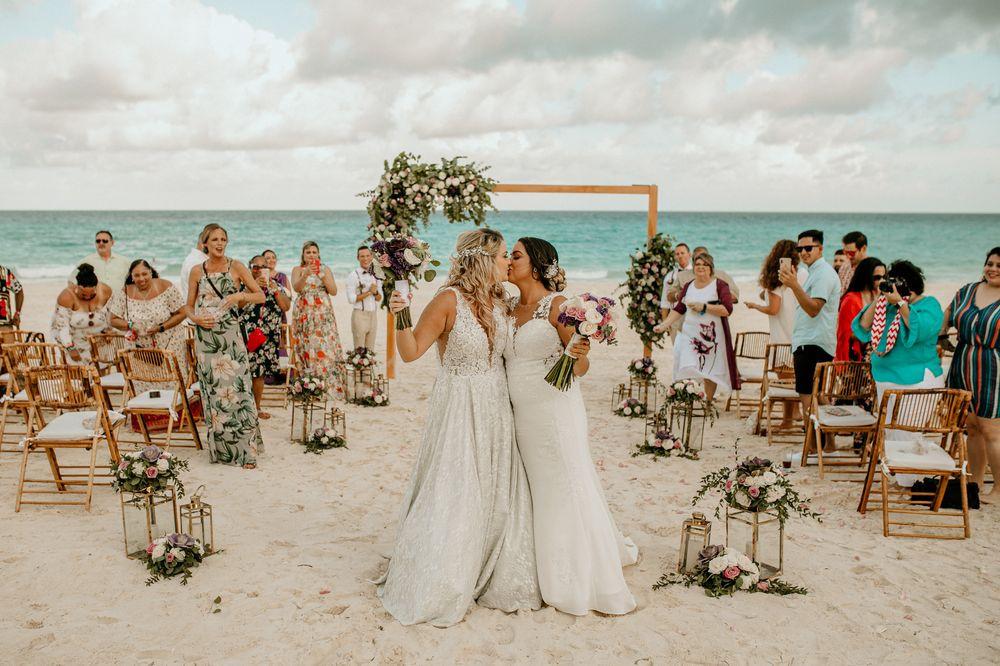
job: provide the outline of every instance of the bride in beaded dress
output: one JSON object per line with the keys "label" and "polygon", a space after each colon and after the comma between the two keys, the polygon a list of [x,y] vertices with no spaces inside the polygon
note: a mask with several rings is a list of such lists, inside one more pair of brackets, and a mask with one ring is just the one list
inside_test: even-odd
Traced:
{"label": "bride in beaded dress", "polygon": [[[460,622],[472,604],[508,611],[540,608],[541,602],[536,573],[530,496],[524,469],[515,441],[514,426],[503,361],[510,334],[502,286],[509,263],[503,236],[489,228],[460,233],[446,286],[433,298],[414,328],[398,331],[397,343],[401,359],[414,362],[436,342],[441,365],[429,401],[425,429],[411,479],[404,498],[394,549],[387,570],[377,582],[377,591],[386,609],[404,626],[424,622],[443,627]],[[395,291],[389,305],[394,313],[409,304]]]}

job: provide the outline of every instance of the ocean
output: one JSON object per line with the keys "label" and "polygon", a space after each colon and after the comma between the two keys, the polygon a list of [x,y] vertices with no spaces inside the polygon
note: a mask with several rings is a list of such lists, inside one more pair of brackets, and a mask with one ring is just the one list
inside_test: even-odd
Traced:
{"label": "ocean", "polygon": [[[366,237],[367,215],[362,211],[0,211],[0,264],[11,267],[24,280],[64,278],[81,258],[94,251],[94,232],[108,228],[116,237],[115,253],[131,258],[146,258],[166,277],[176,276],[200,229],[209,222],[221,223],[230,233],[229,255],[245,262],[254,254],[271,247],[279,254],[279,269],[288,270],[296,264],[303,241],[315,240],[320,246],[324,262],[332,266],[336,276],[344,276],[355,264],[355,249]],[[798,232],[813,227],[825,232],[828,259],[840,245],[840,239],[847,231],[860,230],[869,237],[869,254],[887,262],[906,257],[922,268],[929,282],[973,280],[978,276],[987,251],[1000,242],[1000,214],[897,214],[666,212],[659,215],[658,229],[691,246],[707,245],[718,266],[741,280],[754,279],[769,248],[778,238],[795,238]],[[567,211],[503,211],[490,214],[487,223],[503,233],[511,246],[519,236],[538,236],[553,242],[571,279],[623,279],[629,255],[645,242],[646,220],[645,212]],[[446,261],[458,233],[472,225],[451,225],[438,215],[420,235],[431,243],[435,256]]]}

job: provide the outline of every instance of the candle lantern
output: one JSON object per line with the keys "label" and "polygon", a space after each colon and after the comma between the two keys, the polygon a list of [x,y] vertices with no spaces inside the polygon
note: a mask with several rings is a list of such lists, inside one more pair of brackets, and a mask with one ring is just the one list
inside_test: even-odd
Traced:
{"label": "candle lantern", "polygon": [[705,426],[712,407],[685,402],[671,403],[669,414],[669,428],[676,436],[680,437],[686,449],[697,455],[703,448]]}
{"label": "candle lantern", "polygon": [[[305,443],[316,427],[320,427],[325,421],[326,399],[321,401],[313,400],[294,401],[292,405],[292,415],[290,429],[290,437],[293,442]],[[300,422],[297,430],[296,426],[296,420]]]}
{"label": "candle lantern", "polygon": [[783,569],[783,543],[784,537],[783,524],[777,513],[766,511],[755,512],[726,507],[726,546],[739,549],[758,565],[760,572],[760,578],[764,580],[779,576]]}
{"label": "candle lantern", "polygon": [[629,393],[626,384],[621,383],[612,391],[612,411],[614,411],[623,401],[629,397]]}
{"label": "candle lantern", "polygon": [[698,563],[698,554],[710,545],[711,523],[702,512],[694,512],[691,517],[683,522],[677,569],[678,573],[684,573],[692,571]]}
{"label": "candle lantern", "polygon": [[347,439],[346,420],[346,415],[344,411],[334,406],[328,411],[327,416],[326,425],[338,436],[342,438],[346,444]]}
{"label": "candle lantern", "polygon": [[357,367],[348,363],[345,370],[346,400],[352,403],[357,403],[370,393],[375,381],[374,366],[364,367]]}
{"label": "candle lantern", "polygon": [[635,398],[646,407],[646,413],[651,413],[655,411],[657,406],[657,392],[658,382],[653,378],[643,378],[630,376],[629,381],[627,397]]}
{"label": "candle lantern", "polygon": [[179,531],[178,526],[176,495],[174,488],[170,486],[162,490],[132,493],[123,491],[120,496],[123,524],[123,531],[126,555],[131,558],[137,558],[153,540]]}
{"label": "candle lantern", "polygon": [[204,487],[202,484],[192,496],[189,503],[180,507],[180,521],[183,532],[199,540],[202,544],[206,555],[214,553],[217,549],[214,536],[213,509],[211,505],[202,500]]}
{"label": "candle lantern", "polygon": [[372,396],[381,396],[381,400],[375,397],[376,405],[381,406],[387,405],[389,401],[389,383],[387,378],[383,374],[378,374],[375,378],[372,385]]}

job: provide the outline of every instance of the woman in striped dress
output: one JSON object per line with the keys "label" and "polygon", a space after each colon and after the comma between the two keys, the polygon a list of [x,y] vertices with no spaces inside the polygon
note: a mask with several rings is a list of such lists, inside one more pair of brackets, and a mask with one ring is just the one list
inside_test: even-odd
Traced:
{"label": "woman in striped dress", "polygon": [[943,334],[953,325],[958,331],[958,341],[947,382],[947,386],[971,391],[973,412],[968,423],[968,447],[974,482],[982,489],[988,461],[995,480],[989,497],[1000,500],[1000,490],[996,481],[1000,476],[1000,245],[988,253],[981,281],[963,286],[956,294],[945,314]]}

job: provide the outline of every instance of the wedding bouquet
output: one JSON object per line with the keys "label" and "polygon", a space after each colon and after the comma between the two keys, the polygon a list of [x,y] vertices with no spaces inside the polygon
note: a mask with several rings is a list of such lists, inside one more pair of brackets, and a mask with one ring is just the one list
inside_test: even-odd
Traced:
{"label": "wedding bouquet", "polygon": [[[782,469],[766,459],[755,457],[744,460],[734,469],[726,467],[705,476],[701,479],[701,486],[691,502],[695,504],[709,492],[714,490],[722,494],[722,503],[732,508],[754,512],[774,512],[783,524],[792,513],[806,517],[821,520],[819,514],[811,510],[809,500],[801,498]],[[720,513],[717,506],[716,517]]]}
{"label": "wedding bouquet", "polygon": [[376,365],[377,361],[375,352],[362,345],[353,350],[349,351],[346,355],[346,364],[360,370],[372,368]]}
{"label": "wedding bouquet", "polygon": [[[387,308],[389,297],[394,290],[399,292],[404,298],[408,298],[411,283],[415,286],[421,279],[431,282],[437,274],[430,266],[439,266],[440,262],[431,258],[429,244],[411,236],[398,235],[385,238],[377,234],[371,244],[371,249],[375,257],[373,265],[376,277],[382,281],[385,295],[384,303]],[[412,326],[410,311],[408,306],[396,314],[396,330],[402,330]]]}
{"label": "wedding bouquet", "polygon": [[670,430],[660,429],[653,433],[648,441],[637,445],[630,455],[634,457],[644,454],[651,455],[655,458],[664,457],[682,457],[690,459],[698,459],[697,453],[689,451],[685,446],[682,439],[674,435]]}
{"label": "wedding bouquet", "polygon": [[320,377],[309,375],[304,375],[299,377],[288,387],[287,391],[290,398],[295,402],[306,403],[310,403],[318,401],[324,398],[327,390],[325,380]]}
{"label": "wedding bouquet", "polygon": [[151,574],[146,583],[147,587],[164,578],[168,578],[181,575],[181,585],[186,585],[192,574],[192,570],[201,563],[205,555],[203,546],[198,540],[186,534],[175,533],[158,538],[151,542],[140,556]]}
{"label": "wedding bouquet", "polygon": [[389,403],[388,393],[376,386],[375,386],[358,398],[356,404],[364,406],[376,407],[387,406]]}
{"label": "wedding bouquet", "polygon": [[673,584],[681,583],[686,586],[697,585],[704,588],[706,595],[715,598],[725,595],[732,595],[738,590],[780,595],[799,594],[807,594],[808,589],[786,583],[778,579],[761,581],[759,569],[744,553],[719,545],[711,545],[700,551],[693,571],[686,573],[668,573],[662,576],[653,587],[654,590]]}
{"label": "wedding bouquet", "polygon": [[309,438],[304,442],[305,452],[319,454],[328,449],[346,447],[346,440],[331,428],[322,427],[315,430]]}
{"label": "wedding bouquet", "polygon": [[646,405],[635,398],[626,398],[620,402],[618,406],[614,411],[616,415],[634,418],[640,418],[646,416]]}
{"label": "wedding bouquet", "polygon": [[121,462],[116,463],[112,462],[110,466],[112,477],[111,485],[115,492],[143,493],[161,491],[172,485],[179,497],[184,496],[184,487],[177,473],[188,469],[189,465],[187,460],[181,459],[155,445],[149,445],[142,449],[121,454]]}
{"label": "wedding bouquet", "polygon": [[571,386],[574,377],[573,370],[576,360],[569,352],[569,348],[584,338],[588,338],[595,342],[604,342],[609,345],[617,344],[616,302],[613,298],[596,296],[589,293],[583,293],[561,303],[558,322],[562,325],[574,328],[575,332],[562,356],[550,370],[545,378],[548,383],[560,390],[565,391]]}
{"label": "wedding bouquet", "polygon": [[657,370],[655,363],[651,357],[641,357],[630,362],[628,369],[629,375],[638,379],[655,379]]}

